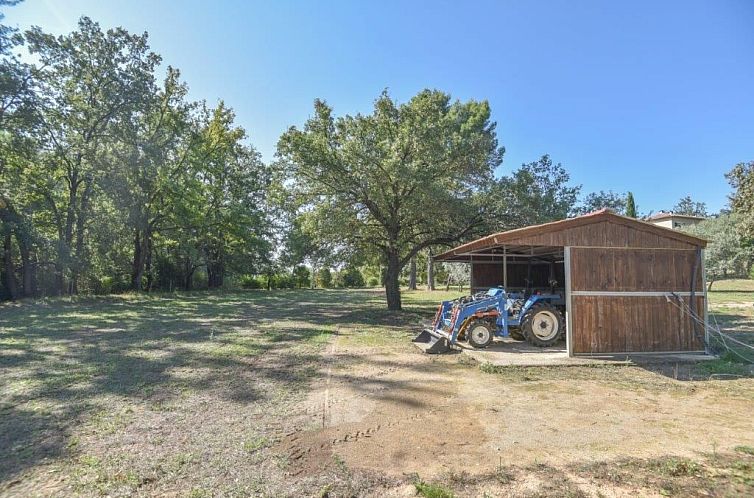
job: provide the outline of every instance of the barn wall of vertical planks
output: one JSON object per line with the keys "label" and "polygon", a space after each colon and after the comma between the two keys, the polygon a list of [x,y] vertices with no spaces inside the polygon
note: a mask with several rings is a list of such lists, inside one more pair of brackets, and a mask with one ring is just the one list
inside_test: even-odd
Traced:
{"label": "barn wall of vertical planks", "polygon": [[702,256],[706,241],[683,233],[622,216],[603,210],[580,217],[498,233],[465,244],[437,256],[436,261],[472,263],[472,289],[501,285],[506,278],[509,287],[520,287],[531,281],[540,286],[554,279],[565,294],[568,329],[568,349],[570,354],[602,354],[606,353],[700,351],[705,349],[704,328],[667,299],[671,292],[678,295],[700,316],[705,316],[707,304],[704,285]]}

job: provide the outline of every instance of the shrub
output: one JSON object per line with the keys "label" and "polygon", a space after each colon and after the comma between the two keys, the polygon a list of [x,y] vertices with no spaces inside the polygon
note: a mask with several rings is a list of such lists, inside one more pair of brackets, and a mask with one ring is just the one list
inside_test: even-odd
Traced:
{"label": "shrub", "polygon": [[364,279],[360,271],[354,267],[346,267],[336,275],[336,286],[349,288],[358,287],[365,287]]}
{"label": "shrub", "polygon": [[335,278],[335,285],[338,287],[364,287],[364,278],[358,268],[351,267],[342,268]]}
{"label": "shrub", "polygon": [[367,282],[367,285],[370,287],[375,287],[379,286],[379,279],[376,277],[370,277]]}
{"label": "shrub", "polygon": [[277,289],[290,289],[295,288],[296,284],[296,280],[292,274],[284,273],[274,274],[271,280],[271,287]]}
{"label": "shrub", "polygon": [[252,275],[242,275],[240,279],[240,286],[245,289],[259,289],[265,286],[263,282],[261,281],[259,277]]}

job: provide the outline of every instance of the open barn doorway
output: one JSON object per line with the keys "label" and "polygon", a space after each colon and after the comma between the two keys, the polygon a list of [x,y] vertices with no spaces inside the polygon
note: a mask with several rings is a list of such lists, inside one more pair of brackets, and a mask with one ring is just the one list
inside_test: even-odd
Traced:
{"label": "open barn doorway", "polygon": [[470,278],[470,286],[473,293],[483,291],[491,287],[501,286],[510,292],[540,293],[559,293],[565,297],[565,291],[566,285],[564,251],[564,247],[536,246],[503,246],[487,253],[475,254],[470,255],[468,261],[471,265]]}

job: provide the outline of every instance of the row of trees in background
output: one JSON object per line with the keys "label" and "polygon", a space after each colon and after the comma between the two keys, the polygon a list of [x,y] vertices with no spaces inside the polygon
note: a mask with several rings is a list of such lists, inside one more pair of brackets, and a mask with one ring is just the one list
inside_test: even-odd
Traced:
{"label": "row of trees in background", "polygon": [[[23,34],[4,31],[2,41],[2,80],[0,100],[0,211],[3,245],[2,293],[5,298],[51,294],[183,288],[192,289],[199,268],[208,288],[222,287],[227,271],[253,271],[269,257],[272,223],[266,198],[272,174],[253,148],[245,143],[246,132],[234,123],[234,112],[221,102],[215,108],[186,99],[187,89],[176,69],[168,67],[161,81],[156,77],[161,58],[149,50],[146,34],[133,35],[120,28],[104,31],[89,18],[82,18],[76,32],[58,38],[35,28]],[[24,43],[36,62],[24,63],[16,53]]]}
{"label": "row of trees in background", "polygon": [[[147,35],[133,35],[120,28],[105,31],[86,17],[75,32],[58,38],[35,28],[23,34],[0,29],[0,234],[3,244],[0,297],[4,299],[40,295],[223,287],[229,279],[246,288],[385,286],[389,309],[400,309],[400,285],[437,280],[443,287],[467,281],[468,275],[456,265],[429,265],[431,254],[483,234],[561,219],[605,208],[636,218],[638,210],[632,194],[601,191],[584,195],[563,166],[546,155],[499,178],[494,174],[504,155],[486,101],[454,101],[445,92],[424,90],[405,103],[397,103],[385,92],[377,98],[370,114],[336,116],[324,101],[316,100],[312,117],[300,128],[292,127],[280,137],[277,162],[264,164],[227,106],[190,101],[177,68],[160,69],[161,58],[149,49]],[[737,166],[728,176],[736,192],[731,203],[733,213],[716,219],[713,233],[735,238],[740,248],[752,239],[752,163]],[[706,216],[706,206],[684,197],[672,211]],[[25,46],[33,57],[22,60],[17,53]]]}

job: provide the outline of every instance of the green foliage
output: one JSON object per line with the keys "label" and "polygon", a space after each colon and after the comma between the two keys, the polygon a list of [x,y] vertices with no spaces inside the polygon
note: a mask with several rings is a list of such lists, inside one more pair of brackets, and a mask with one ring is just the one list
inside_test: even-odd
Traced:
{"label": "green foliage", "polygon": [[418,479],[414,484],[418,494],[426,498],[452,498],[455,496],[451,490],[439,484],[427,483]]}
{"label": "green foliage", "polygon": [[492,203],[490,217],[493,230],[506,230],[563,219],[577,212],[576,203],[581,186],[569,186],[570,176],[560,163],[554,164],[548,155],[544,155],[537,161],[523,165],[509,176],[501,177],[493,186],[487,200]]}
{"label": "green foliage", "polygon": [[637,218],[637,209],[633,194],[632,192],[628,192],[626,199],[626,206],[625,213],[627,217]]}
{"label": "green foliage", "polygon": [[740,222],[737,227],[741,236],[745,239],[750,241],[754,241],[754,161],[737,164],[726,176],[734,191],[731,197],[731,207],[734,213],[740,215]]}
{"label": "green foliage", "polygon": [[438,91],[424,90],[404,104],[396,104],[385,91],[375,102],[373,112],[368,115],[334,117],[332,109],[320,99],[315,102],[314,114],[301,129],[293,127],[282,136],[278,145],[279,154],[289,169],[292,191],[302,200],[301,209],[317,219],[316,230],[322,238],[344,246],[357,248],[366,254],[380,254],[387,267],[386,276],[388,307],[395,310],[401,307],[398,283],[400,271],[416,253],[432,245],[453,243],[482,225],[481,198],[477,195],[491,178],[493,169],[500,163],[503,150],[498,145],[487,102],[451,102],[450,96]]}
{"label": "green foliage", "polygon": [[335,286],[338,287],[353,288],[364,287],[365,284],[363,276],[357,267],[346,267],[337,273],[335,280]]}
{"label": "green foliage", "polygon": [[738,214],[724,214],[714,218],[706,219],[695,225],[688,226],[685,230],[689,233],[708,240],[708,244],[705,250],[705,269],[707,278],[710,285],[716,280],[727,278],[746,277],[751,269],[754,262],[754,248],[740,237],[738,228],[740,224],[744,222]]}
{"label": "green foliage", "polygon": [[266,278],[264,280],[260,277],[252,275],[242,275],[239,280],[239,284],[242,288],[247,289],[261,289],[266,287]]}
{"label": "green foliage", "polygon": [[[272,173],[253,148],[245,143],[247,133],[235,123],[234,112],[221,101],[215,108],[187,100],[187,90],[178,70],[168,66],[163,82],[156,81],[161,57],[150,50],[146,34],[134,35],[121,28],[106,30],[84,16],[73,33],[56,37],[36,27],[22,35],[2,27],[0,59],[0,157],[0,218],[5,245],[4,260],[0,297],[11,297],[86,292],[103,293],[127,290],[190,289],[196,286],[221,287],[226,276],[260,273],[270,265],[272,223],[267,195],[272,186]],[[24,41],[35,64],[22,63],[9,49]]]}
{"label": "green foliage", "polygon": [[[628,201],[628,195],[630,195],[633,203],[633,198],[632,194],[626,194],[616,193],[611,190],[607,191],[600,190],[599,192],[593,192],[588,194],[581,203],[577,210],[580,215],[586,214],[606,208],[618,214],[626,214]],[[635,205],[634,207],[634,215],[635,213]]]}
{"label": "green foliage", "polygon": [[332,273],[329,268],[321,268],[317,271],[316,280],[316,286],[324,288],[328,288],[332,287],[333,282]]}
{"label": "green foliage", "polygon": [[687,195],[679,200],[679,202],[673,207],[672,212],[675,214],[704,217],[708,216],[706,205],[705,203],[693,201],[692,197]]}
{"label": "green foliage", "polygon": [[298,265],[293,270],[293,277],[295,281],[298,288],[307,287],[311,286],[311,273],[307,267],[302,265]]}

